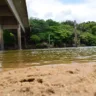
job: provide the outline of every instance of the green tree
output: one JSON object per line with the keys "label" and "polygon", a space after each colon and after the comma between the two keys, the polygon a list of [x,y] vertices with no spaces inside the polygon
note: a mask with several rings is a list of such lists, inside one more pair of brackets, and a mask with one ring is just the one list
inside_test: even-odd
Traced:
{"label": "green tree", "polygon": [[40,38],[36,35],[32,35],[30,38],[30,40],[34,42],[35,43],[36,43],[40,42]]}
{"label": "green tree", "polygon": [[96,35],[96,26],[93,26],[92,29],[92,34]]}
{"label": "green tree", "polygon": [[88,32],[84,32],[86,33],[81,34],[80,39],[81,37],[81,42],[82,44],[86,44],[88,46],[96,46],[96,36]]}

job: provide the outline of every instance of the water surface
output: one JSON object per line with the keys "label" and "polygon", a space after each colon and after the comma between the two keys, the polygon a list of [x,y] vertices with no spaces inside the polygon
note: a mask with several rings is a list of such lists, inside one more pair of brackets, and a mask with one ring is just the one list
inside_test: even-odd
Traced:
{"label": "water surface", "polygon": [[19,68],[38,65],[54,64],[65,64],[80,63],[80,64],[85,62],[88,63],[86,62],[90,63],[89,62],[93,63],[91,62],[96,62],[96,47],[79,47],[77,48],[61,48],[45,49],[38,49],[34,50],[36,49],[28,50],[19,50],[11,51],[7,51],[1,52],[0,50],[0,70],[5,68]]}

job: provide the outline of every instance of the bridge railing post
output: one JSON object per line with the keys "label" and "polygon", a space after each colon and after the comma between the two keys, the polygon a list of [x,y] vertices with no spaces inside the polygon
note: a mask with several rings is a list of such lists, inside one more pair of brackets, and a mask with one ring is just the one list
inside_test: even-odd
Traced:
{"label": "bridge railing post", "polygon": [[4,46],[3,33],[3,29],[1,24],[0,27],[0,50],[4,50]]}

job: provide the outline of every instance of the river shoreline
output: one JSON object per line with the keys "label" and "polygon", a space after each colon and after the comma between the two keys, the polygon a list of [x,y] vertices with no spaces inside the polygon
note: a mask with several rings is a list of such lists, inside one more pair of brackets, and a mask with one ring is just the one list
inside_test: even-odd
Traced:
{"label": "river shoreline", "polygon": [[21,68],[8,71],[2,72],[0,74],[0,96],[96,96],[96,63],[94,62],[95,63],[75,64],[69,64],[52,65],[36,66],[25,68]]}

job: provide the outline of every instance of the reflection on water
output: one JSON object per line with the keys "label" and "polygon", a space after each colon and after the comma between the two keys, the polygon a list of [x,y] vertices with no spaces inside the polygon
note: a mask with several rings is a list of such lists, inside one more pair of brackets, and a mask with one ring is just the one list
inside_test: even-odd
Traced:
{"label": "reflection on water", "polygon": [[28,66],[37,65],[53,64],[70,64],[74,62],[76,63],[91,62],[96,62],[96,47],[81,47],[77,48],[65,48],[61,49],[63,48],[52,49],[34,50],[24,50],[18,51],[20,50],[16,51],[8,51],[0,52],[0,69],[3,68],[16,68],[20,67],[19,68]]}

